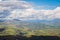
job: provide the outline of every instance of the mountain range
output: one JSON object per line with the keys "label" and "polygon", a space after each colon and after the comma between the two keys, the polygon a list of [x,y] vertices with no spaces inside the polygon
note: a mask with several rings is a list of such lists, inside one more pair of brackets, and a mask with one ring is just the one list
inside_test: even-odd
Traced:
{"label": "mountain range", "polygon": [[1,24],[5,26],[8,25],[13,25],[17,28],[21,28],[25,27],[29,28],[33,30],[46,29],[54,28],[58,28],[59,30],[60,26],[60,19],[48,20],[28,20],[24,21],[17,19],[13,19],[15,20],[0,20],[0,26]]}

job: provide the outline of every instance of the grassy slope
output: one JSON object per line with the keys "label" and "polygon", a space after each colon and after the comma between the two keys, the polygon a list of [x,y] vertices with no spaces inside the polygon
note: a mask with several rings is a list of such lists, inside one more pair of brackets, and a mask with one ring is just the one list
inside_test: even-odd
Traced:
{"label": "grassy slope", "polygon": [[[60,36],[60,29],[52,29],[54,28],[50,29],[44,29],[36,30],[32,30],[26,27],[22,28],[16,28],[12,25],[8,26],[5,27],[0,25],[0,36],[9,35],[20,35],[30,37],[31,35],[42,36],[40,35],[45,36]],[[1,32],[1,28],[5,30],[3,30]]]}

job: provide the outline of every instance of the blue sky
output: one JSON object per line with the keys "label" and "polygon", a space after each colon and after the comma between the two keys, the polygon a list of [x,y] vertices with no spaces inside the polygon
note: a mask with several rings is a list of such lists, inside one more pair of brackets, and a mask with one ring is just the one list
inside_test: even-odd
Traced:
{"label": "blue sky", "polygon": [[45,9],[53,9],[59,6],[60,6],[60,0],[24,0],[30,2],[37,6],[43,6],[48,7]]}
{"label": "blue sky", "polygon": [[60,0],[24,0],[26,1],[35,3],[37,5],[45,5],[56,6],[60,6]]}

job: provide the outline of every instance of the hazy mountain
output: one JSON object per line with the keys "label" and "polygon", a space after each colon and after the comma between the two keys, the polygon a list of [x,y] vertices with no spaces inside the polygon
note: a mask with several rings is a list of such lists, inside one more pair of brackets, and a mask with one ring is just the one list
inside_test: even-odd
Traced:
{"label": "hazy mountain", "polygon": [[[60,19],[48,20],[29,20],[23,21],[18,19],[14,19],[12,20],[2,20],[0,23],[3,25],[15,25],[15,27],[19,28],[26,27],[34,30],[41,29],[54,28],[60,28]],[[2,21],[3,23],[4,24],[1,23]]]}

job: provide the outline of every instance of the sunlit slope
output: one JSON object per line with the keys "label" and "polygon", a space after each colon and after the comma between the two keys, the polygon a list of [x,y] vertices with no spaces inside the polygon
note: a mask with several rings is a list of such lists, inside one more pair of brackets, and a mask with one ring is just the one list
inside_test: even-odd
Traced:
{"label": "sunlit slope", "polygon": [[55,28],[49,29],[43,29],[37,30],[33,30],[27,27],[19,28],[14,27],[13,25],[7,26],[1,26],[0,24],[0,36],[2,36],[6,35],[4,36],[9,35],[18,35],[30,37],[31,35],[42,36],[60,36],[60,29],[53,29]]}

